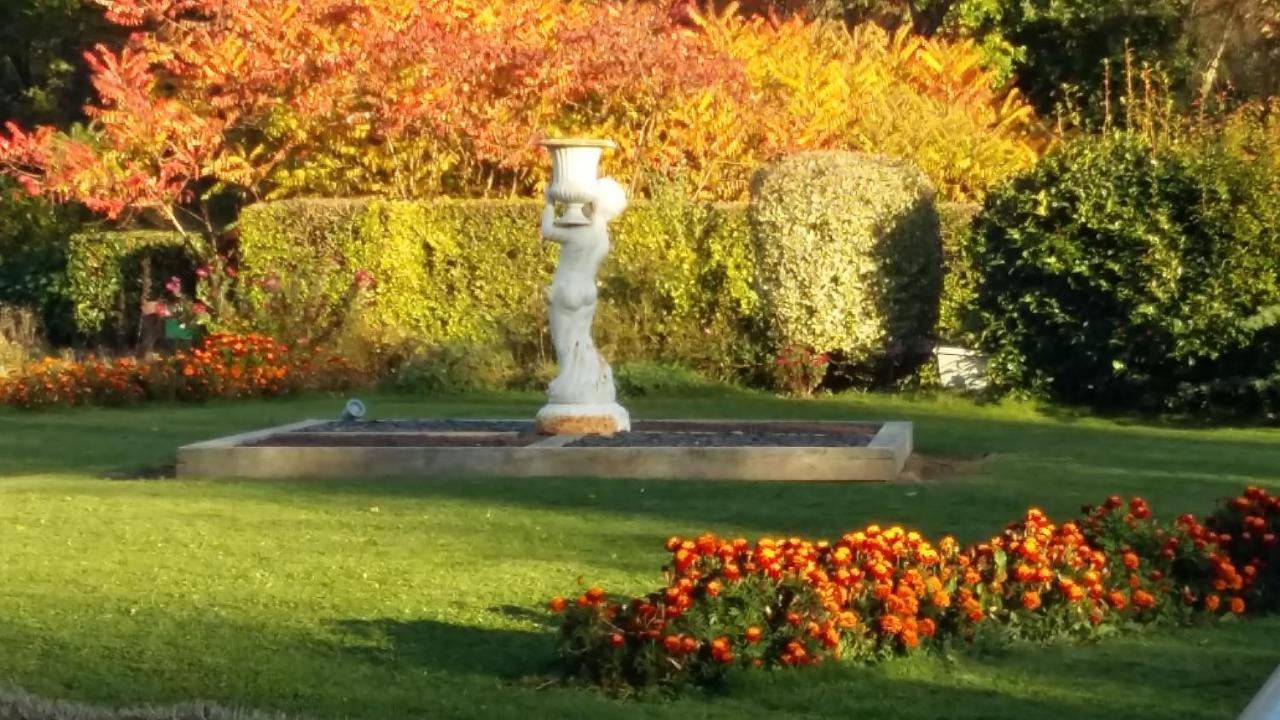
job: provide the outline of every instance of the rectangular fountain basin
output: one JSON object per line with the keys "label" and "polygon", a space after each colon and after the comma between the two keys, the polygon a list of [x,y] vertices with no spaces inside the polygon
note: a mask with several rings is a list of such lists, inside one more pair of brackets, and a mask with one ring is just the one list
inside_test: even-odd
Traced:
{"label": "rectangular fountain basin", "polygon": [[179,449],[177,471],[180,478],[313,479],[408,479],[422,481],[460,477],[588,477],[658,479],[773,481],[887,481],[896,479],[912,451],[913,429],[910,422],[682,420],[636,421],[631,432],[608,437],[567,435],[536,436],[532,422],[520,420],[417,420],[349,421],[310,420],[188,445]]}

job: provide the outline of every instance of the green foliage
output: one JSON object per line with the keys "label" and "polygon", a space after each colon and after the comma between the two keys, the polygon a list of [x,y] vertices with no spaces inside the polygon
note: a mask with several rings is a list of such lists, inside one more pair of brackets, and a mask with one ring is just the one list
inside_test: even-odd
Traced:
{"label": "green foliage", "polygon": [[427,349],[400,364],[389,378],[387,385],[394,392],[428,395],[449,395],[505,387],[512,379],[512,358],[506,348],[459,343],[453,343]]}
{"label": "green foliage", "polygon": [[775,347],[799,346],[818,352],[838,351],[847,362],[858,364],[887,360],[899,367],[919,361],[928,352],[937,319],[942,280],[939,220],[932,187],[920,171],[905,163],[881,157],[841,152],[799,154],[759,171],[753,181],[751,214],[765,315]]}
{"label": "green foliage", "polygon": [[[136,231],[85,231],[72,236],[67,250],[66,269],[67,294],[72,306],[77,331],[82,337],[111,339],[122,346],[131,344],[136,333],[143,301],[163,298],[163,284],[172,276],[193,277],[194,264],[183,238],[175,232],[140,230]],[[189,279],[185,286],[192,287],[195,283]]]}
{"label": "green foliage", "polygon": [[1192,0],[1022,0],[1003,4],[997,26],[1002,35],[1024,54],[1013,66],[1019,85],[1041,112],[1050,112],[1063,97],[1063,87],[1095,103],[1101,99],[1105,73],[1104,64],[1110,62],[1113,76],[1119,77],[1124,66],[1126,47],[1131,50],[1134,64],[1151,63],[1167,73],[1176,85],[1190,75],[1193,53],[1186,29],[1186,19],[1191,11]]}
{"label": "green foliage", "polygon": [[[518,367],[536,367],[552,358],[546,331],[544,288],[549,284],[555,261],[553,249],[536,236],[540,205],[537,201],[464,201],[294,200],[250,206],[239,221],[240,293],[237,324],[276,336],[386,349],[385,355],[415,356],[421,349],[453,344],[502,345]],[[732,377],[761,354],[748,225],[743,206],[695,205],[671,195],[669,201],[636,202],[612,227],[614,248],[602,272],[597,334],[610,357],[682,362],[719,378]]]}
{"label": "green foliage", "polygon": [[381,246],[371,246],[373,239],[361,234],[360,220],[369,207],[366,200],[326,200],[290,201],[255,205],[242,212],[237,225],[239,266],[236,316],[227,320],[232,325],[261,332],[286,342],[324,343],[345,331],[358,309],[373,302],[356,281],[356,273],[374,261],[380,248],[390,257],[398,257],[395,237],[380,238]]}
{"label": "green foliage", "polygon": [[1116,133],[1097,139],[1082,139],[1044,161],[1032,172],[992,194],[975,224],[968,248],[982,277],[977,299],[984,345],[993,352],[993,380],[1007,388],[1026,388],[1073,402],[1196,411],[1225,391],[1234,404],[1251,395],[1272,394],[1233,408],[1242,412],[1265,411],[1277,396],[1262,380],[1275,374],[1278,343],[1271,330],[1259,330],[1251,319],[1280,300],[1280,208],[1274,179],[1249,161],[1215,147],[1157,149],[1130,134]]}
{"label": "green foliage", "polygon": [[0,304],[32,308],[39,314],[43,325],[55,341],[64,342],[70,339],[73,332],[64,271],[68,236],[77,228],[78,215],[73,208],[60,207],[17,191],[9,181],[0,179]]}
{"label": "green foliage", "polygon": [[967,252],[968,245],[966,241],[973,220],[982,206],[960,203],[940,203],[938,207],[941,229],[944,275],[937,330],[938,339],[946,342],[967,346],[975,345],[977,321],[973,304],[978,278]]}
{"label": "green foliage", "polygon": [[614,370],[614,376],[619,394],[624,398],[630,398],[644,396],[684,396],[697,393],[704,393],[720,386],[697,372],[679,364],[667,362],[639,361],[620,363]]}
{"label": "green foliage", "polygon": [[0,122],[9,119],[25,123],[48,122],[60,125],[82,117],[82,107],[91,97],[93,90],[82,54],[96,43],[122,38],[126,33],[118,29],[110,29],[99,8],[83,0],[4,0],[0,5],[0,65]]}

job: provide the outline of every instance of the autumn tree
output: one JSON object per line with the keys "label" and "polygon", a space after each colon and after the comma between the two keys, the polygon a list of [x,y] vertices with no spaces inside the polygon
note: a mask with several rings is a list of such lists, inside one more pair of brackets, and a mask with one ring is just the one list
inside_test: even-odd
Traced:
{"label": "autumn tree", "polygon": [[229,199],[231,205],[289,193],[384,194],[408,197],[531,193],[542,179],[543,161],[535,144],[540,132],[593,132],[619,136],[630,171],[658,154],[645,151],[661,113],[679,98],[711,85],[733,87],[734,64],[708,51],[696,36],[650,5],[523,0],[478,4],[463,0],[97,0],[109,21],[131,32],[122,47],[96,46],[85,56],[99,100],[88,108],[89,133],[77,136],[46,125],[28,130],[10,122],[0,136],[0,170],[33,194],[82,205],[111,219],[160,221],[182,234],[194,256],[215,270],[227,262],[217,235],[226,218],[217,212],[217,201]]}

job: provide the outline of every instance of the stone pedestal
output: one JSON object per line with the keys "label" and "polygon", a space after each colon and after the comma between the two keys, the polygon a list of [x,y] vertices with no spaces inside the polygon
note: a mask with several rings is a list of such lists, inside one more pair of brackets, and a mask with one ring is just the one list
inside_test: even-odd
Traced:
{"label": "stone pedestal", "polygon": [[558,404],[552,403],[543,407],[536,416],[536,426],[538,433],[546,435],[609,435],[630,430],[630,421],[628,412],[620,404]]}

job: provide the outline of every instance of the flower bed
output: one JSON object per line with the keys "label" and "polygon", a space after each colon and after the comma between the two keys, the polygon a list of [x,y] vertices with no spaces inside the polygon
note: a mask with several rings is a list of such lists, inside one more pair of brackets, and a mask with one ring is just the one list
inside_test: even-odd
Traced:
{"label": "flower bed", "polygon": [[1208,523],[1186,514],[1169,523],[1156,520],[1145,500],[1112,497],[1099,507],[1085,507],[1081,519],[1056,524],[1037,508],[990,540],[964,549],[950,536],[933,543],[914,531],[873,525],[830,542],[796,538],[726,539],[707,534],[694,539],[670,538],[666,547],[672,553],[665,588],[627,602],[610,601],[602,589],[593,587],[573,601],[554,598],[551,609],[565,614],[558,641],[565,674],[615,690],[715,682],[733,667],[808,667],[835,660],[874,661],[934,648],[997,640],[1094,639],[1134,625],[1158,622],[1188,623],[1274,608],[1280,591],[1280,499],[1251,486],[1243,496],[1224,503]]}
{"label": "flower bed", "polygon": [[147,400],[201,401],[214,398],[244,398],[282,395],[305,389],[334,389],[348,384],[353,371],[338,357],[325,357],[314,349],[288,346],[261,335],[212,334],[190,350],[143,361],[127,358],[74,361],[50,358],[30,364],[0,380],[0,404],[29,409],[62,406],[99,405],[121,405]]}

